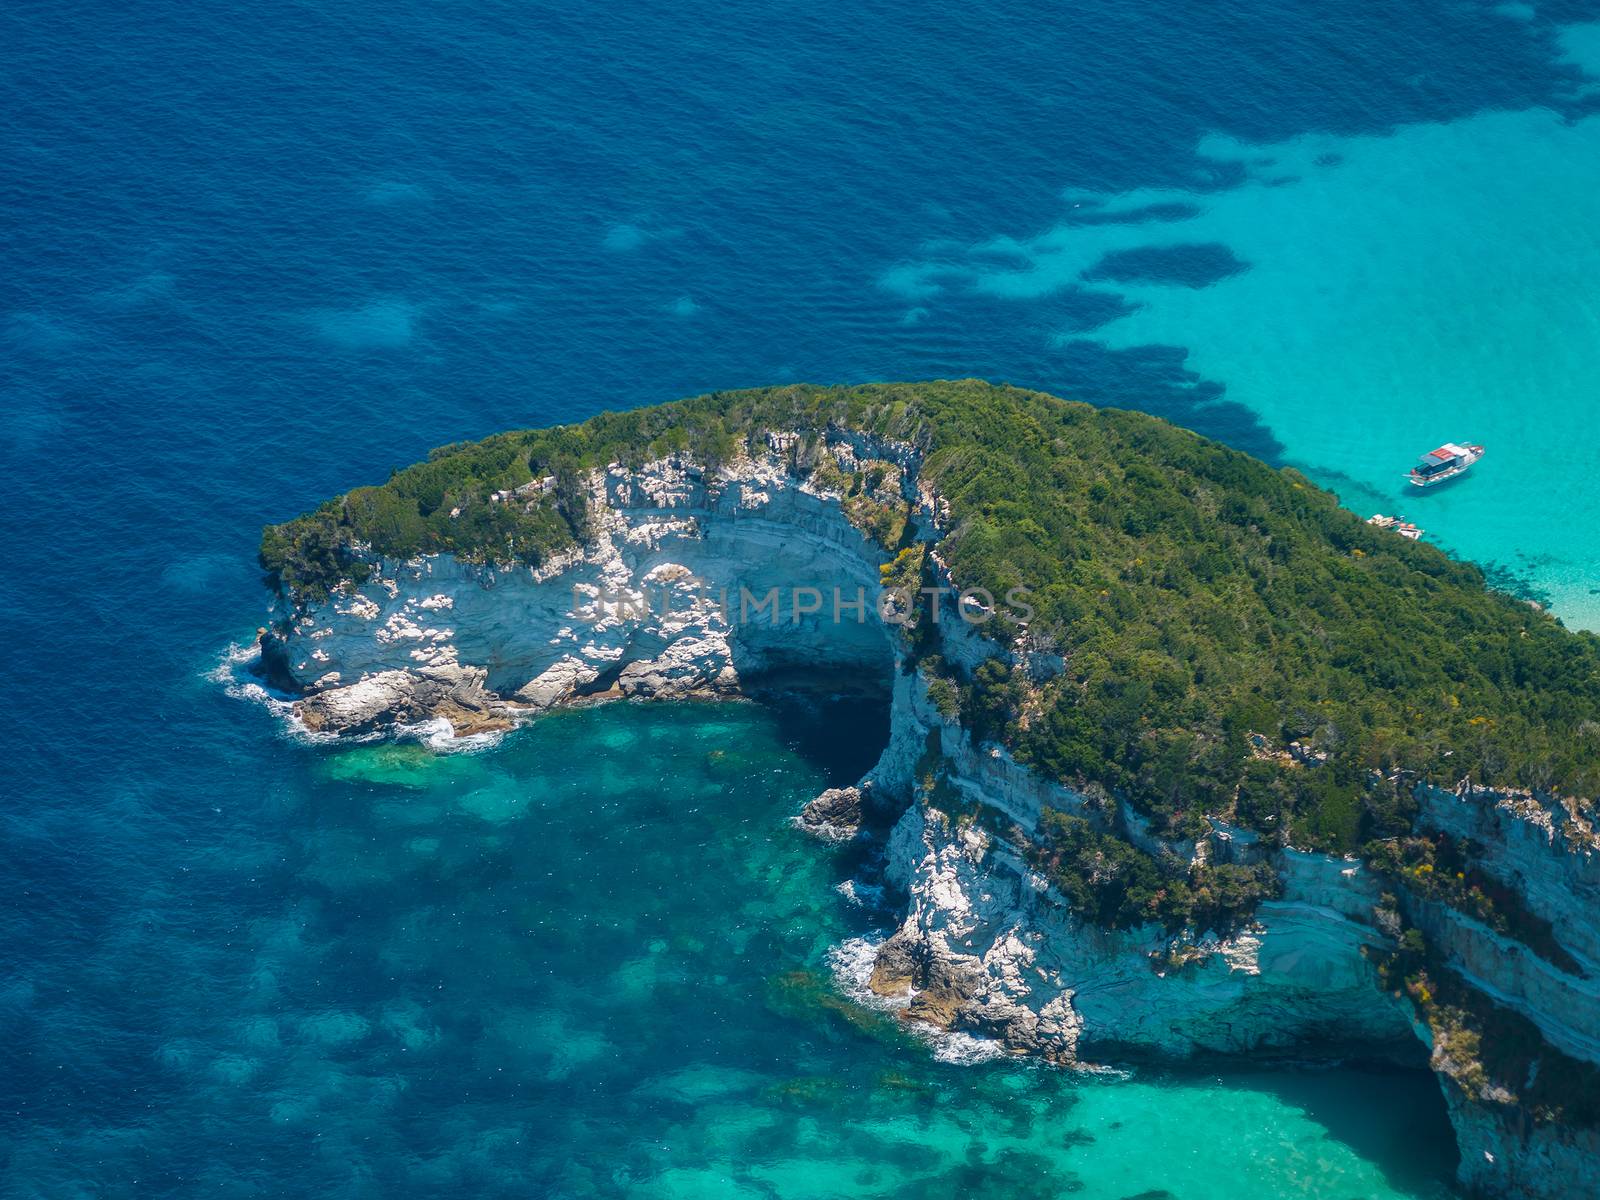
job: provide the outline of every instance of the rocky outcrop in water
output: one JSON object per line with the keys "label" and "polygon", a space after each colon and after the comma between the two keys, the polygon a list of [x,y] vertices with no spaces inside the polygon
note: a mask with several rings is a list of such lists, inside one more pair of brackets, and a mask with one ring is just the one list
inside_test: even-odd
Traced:
{"label": "rocky outcrop in water", "polygon": [[441,662],[418,670],[387,670],[369,675],[351,685],[313,693],[295,704],[294,715],[311,732],[338,735],[362,735],[391,727],[445,721],[459,737],[510,730],[523,709],[487,689],[485,669]]}
{"label": "rocky outcrop in water", "polygon": [[[1539,950],[1443,904],[1409,904],[1408,915],[1436,953],[1490,1009],[1523,1017],[1537,1032],[1524,1051],[1528,1066],[1512,1088],[1482,1076],[1480,1063],[1451,1061],[1407,997],[1387,985],[1378,968],[1397,945],[1385,879],[1358,860],[1265,847],[1252,834],[1217,823],[1202,842],[1168,845],[1166,851],[1221,861],[1270,859],[1285,883],[1281,897],[1261,903],[1248,927],[1228,935],[1196,929],[1174,938],[1155,929],[1110,931],[1082,922],[1022,852],[1044,808],[1092,813],[1095,801],[1028,773],[997,747],[975,747],[966,733],[938,713],[918,675],[897,680],[893,739],[877,770],[885,780],[911,780],[917,753],[935,739],[948,795],[971,805],[952,817],[922,788],[888,839],[888,878],[905,896],[905,918],[878,948],[867,985],[912,1021],[997,1038],[1008,1049],[1062,1062],[1321,1051],[1416,1062],[1419,1039],[1438,1074],[1461,1151],[1461,1179],[1476,1195],[1548,1198],[1600,1195],[1600,1136],[1590,1124],[1574,1125],[1517,1093],[1558,1060],[1566,1073],[1600,1061],[1595,1035],[1600,999],[1593,956],[1599,851],[1581,814],[1552,800],[1472,789],[1420,789],[1421,826],[1462,835],[1546,926]],[[1120,830],[1127,839],[1162,849],[1136,820]],[[1471,1095],[1456,1076],[1474,1077]],[[1508,1036],[1491,1024],[1484,1037]]]}
{"label": "rocky outcrop in water", "polygon": [[829,788],[804,807],[796,820],[800,828],[813,835],[828,841],[848,841],[860,835],[864,818],[862,793],[860,787]]}

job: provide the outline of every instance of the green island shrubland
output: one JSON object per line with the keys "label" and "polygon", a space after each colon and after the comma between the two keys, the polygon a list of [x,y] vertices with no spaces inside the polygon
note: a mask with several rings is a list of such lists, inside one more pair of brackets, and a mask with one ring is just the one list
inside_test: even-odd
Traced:
{"label": "green island shrubland", "polygon": [[[1471,782],[1584,797],[1600,793],[1600,637],[1570,631],[1531,604],[1489,588],[1478,568],[1366,524],[1293,469],[1279,469],[1155,418],[972,381],[831,388],[800,386],[722,393],[444,448],[378,486],[358,488],[263,534],[261,562],[279,589],[310,601],[363,574],[369,558],[445,551],[478,561],[534,563],[586,536],[589,517],[581,473],[611,462],[635,465],[674,452],[713,468],[765,444],[768,431],[803,434],[789,450],[795,471],[831,471],[850,518],[896,557],[885,573],[928,577],[914,512],[877,478],[837,468],[820,435],[845,428],[910,444],[921,453],[920,476],[950,507],[939,551],[958,586],[1031,590],[1027,645],[1062,657],[1064,670],[1041,684],[999,658],[966,675],[933,658],[925,621],[911,636],[940,708],[1049,777],[1126,802],[1169,837],[1194,836],[1212,816],[1260,831],[1277,844],[1348,851],[1411,833],[1414,782]],[[1118,924],[1185,899],[1139,866],[1128,866],[1132,896],[1083,899]],[[1070,889],[1074,862],[1114,852],[1089,831],[1063,821],[1045,837]],[[1183,880],[1208,905],[1231,910],[1252,879]],[[1007,645],[1024,632],[1004,607],[982,630]]]}

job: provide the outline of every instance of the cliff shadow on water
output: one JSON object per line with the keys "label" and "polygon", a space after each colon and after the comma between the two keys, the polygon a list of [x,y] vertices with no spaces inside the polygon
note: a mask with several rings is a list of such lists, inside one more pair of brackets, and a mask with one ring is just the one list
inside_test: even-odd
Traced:
{"label": "cliff shadow on water", "polygon": [[[1379,1167],[1395,1189],[1425,1194],[1437,1181],[1456,1177],[1460,1156],[1447,1105],[1423,1054],[1410,1066],[1348,1063],[1351,1069],[1321,1072],[1305,1068],[1241,1075],[1236,1082],[1253,1086],[1306,1113],[1326,1129],[1330,1138],[1347,1146]],[[1377,1105],[1390,1120],[1373,1119],[1369,1111]]]}
{"label": "cliff shadow on water", "polygon": [[1142,1083],[1179,1089],[1210,1085],[1254,1091],[1288,1109],[1297,1110],[1322,1129],[1329,1141],[1349,1148],[1380,1171],[1388,1184],[1403,1195],[1432,1196],[1464,1194],[1443,1182],[1457,1178],[1460,1153],[1445,1097],[1429,1066],[1426,1049],[1417,1041],[1414,1054],[1400,1043],[1374,1047],[1330,1041],[1324,1044],[1241,1056],[1201,1055],[1185,1062],[1161,1061],[1134,1048],[1118,1053],[1106,1046],[1092,1050],[1104,1060],[1132,1068]]}
{"label": "cliff shadow on water", "polygon": [[788,748],[819,769],[830,787],[847,787],[866,775],[878,761],[889,741],[891,697],[888,681],[854,673],[834,680],[802,681],[784,676],[765,677],[748,685],[749,698],[769,709],[777,718],[782,737]]}

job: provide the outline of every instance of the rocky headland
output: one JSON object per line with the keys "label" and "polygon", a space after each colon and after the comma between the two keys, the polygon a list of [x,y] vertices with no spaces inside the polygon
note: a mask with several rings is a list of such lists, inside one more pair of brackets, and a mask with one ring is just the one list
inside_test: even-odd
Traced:
{"label": "rocky headland", "polygon": [[[1439,770],[1371,771],[1354,785],[1398,797],[1406,828],[1338,853],[1277,818],[1245,819],[1246,783],[1234,783],[1227,808],[1170,817],[1131,802],[1114,783],[1050,768],[981,712],[987,696],[973,681],[1005,674],[1011,730],[1045,722],[1044,697],[1073,684],[1075,661],[1034,619],[994,620],[998,587],[973,597],[945,550],[972,529],[927,462],[949,448],[908,420],[856,422],[830,408],[794,424],[740,429],[732,444],[661,446],[627,459],[568,463],[478,495],[481,505],[534,513],[559,495],[573,532],[569,545],[514,559],[450,548],[395,555],[354,524],[321,578],[291,572],[281,538],[263,551],[279,582],[278,610],[261,639],[261,672],[293,701],[294,720],[319,735],[492,734],[560,706],[611,700],[733,697],[795,673],[884,691],[891,707],[889,741],[877,766],[854,787],[830,790],[796,816],[800,828],[838,842],[886,828],[885,879],[903,917],[878,948],[867,985],[915,1023],[997,1039],[1008,1050],[1066,1064],[1220,1055],[1359,1055],[1432,1066],[1456,1128],[1463,1184],[1482,1195],[1548,1198],[1600,1195],[1600,1099],[1588,1093],[1600,1076],[1600,854],[1587,803],[1550,788],[1490,784]],[[1249,729],[1245,753],[1294,785],[1319,778],[1338,743],[1283,725]],[[1145,910],[1088,906],[1116,883],[1126,852],[1167,882]],[[1243,900],[1199,900],[1242,882],[1251,883]],[[1162,909],[1181,882],[1188,908]]]}

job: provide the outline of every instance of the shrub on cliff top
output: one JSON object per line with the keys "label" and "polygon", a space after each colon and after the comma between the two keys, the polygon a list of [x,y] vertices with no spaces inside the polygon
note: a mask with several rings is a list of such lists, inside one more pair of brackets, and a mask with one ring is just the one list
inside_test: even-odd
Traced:
{"label": "shrub on cliff top", "polygon": [[1110,834],[1098,831],[1087,819],[1048,808],[1042,811],[1037,835],[1026,849],[1032,863],[1065,897],[1073,910],[1086,920],[1106,928],[1131,928],[1154,923],[1171,934],[1181,931],[1228,933],[1246,919],[1260,901],[1277,896],[1282,887],[1271,866],[1213,865],[1182,862],[1170,855],[1159,859]]}

